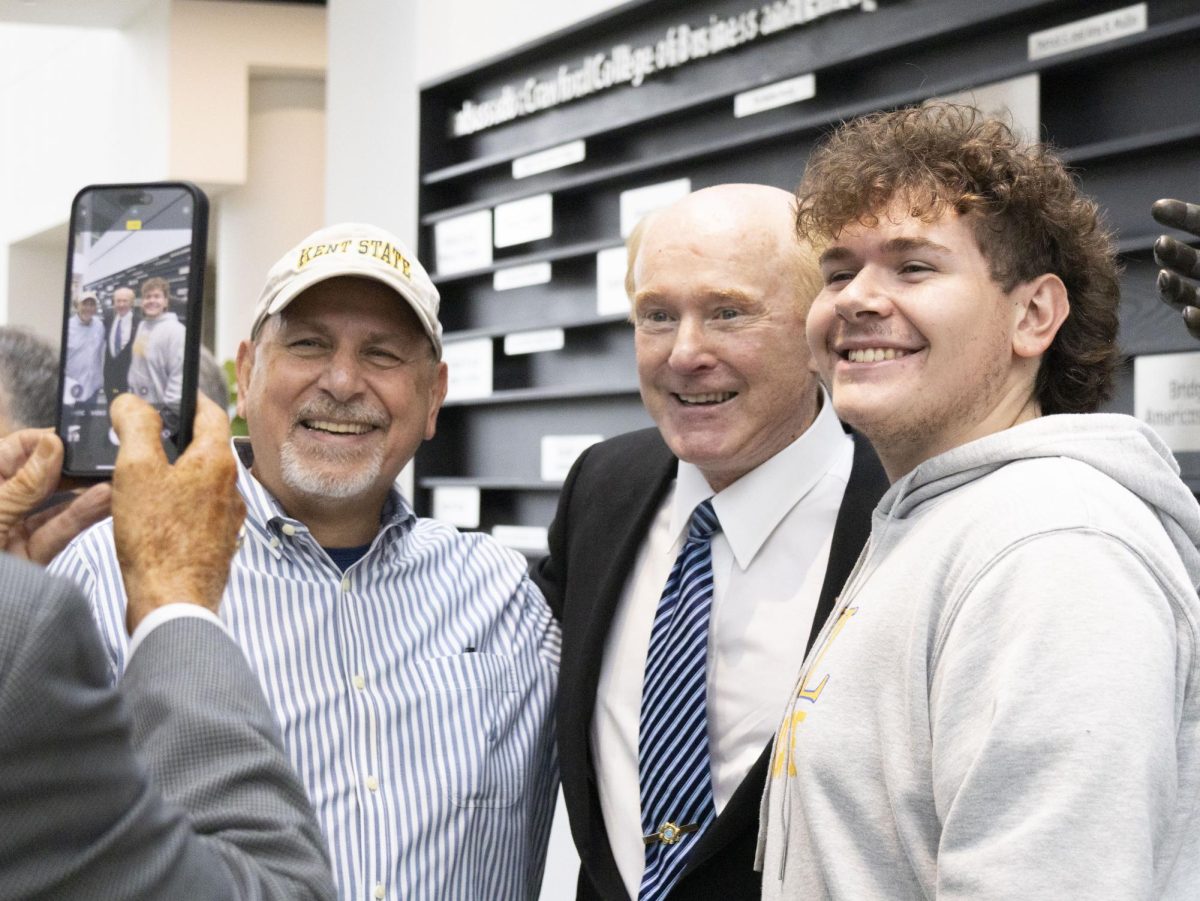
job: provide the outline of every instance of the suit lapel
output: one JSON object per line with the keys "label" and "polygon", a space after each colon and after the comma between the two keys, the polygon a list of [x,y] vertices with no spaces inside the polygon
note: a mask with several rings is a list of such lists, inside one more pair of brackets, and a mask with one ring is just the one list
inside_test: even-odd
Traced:
{"label": "suit lapel", "polygon": [[[560,677],[560,691],[572,706],[569,735],[560,730],[562,740],[561,757],[586,761],[587,786],[576,786],[589,800],[591,834],[583,839],[592,849],[588,870],[605,898],[627,898],[613,857],[600,808],[595,769],[591,758],[590,725],[594,712],[600,671],[609,632],[626,584],[648,530],[676,474],[677,461],[654,432],[657,442],[648,455],[650,459],[638,461],[644,477],[615,478],[609,487],[602,512],[590,511],[587,516],[602,522],[626,524],[625,534],[613,537],[611,544],[599,542],[585,552],[609,556],[589,591],[590,597],[576,608],[584,611],[585,620],[574,627],[580,630],[581,642],[564,655],[564,664]],[[607,471],[601,475],[608,480],[614,473]]]}

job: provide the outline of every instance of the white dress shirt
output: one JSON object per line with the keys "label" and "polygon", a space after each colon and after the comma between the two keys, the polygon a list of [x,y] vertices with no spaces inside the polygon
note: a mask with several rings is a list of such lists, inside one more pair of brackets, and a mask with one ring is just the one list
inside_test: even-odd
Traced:
{"label": "white dress shirt", "polygon": [[[109,326],[109,335],[110,355],[115,357],[122,351],[132,337],[134,326],[132,310],[124,315],[115,316]],[[118,325],[119,324],[120,340],[118,343]]]}
{"label": "white dress shirt", "polygon": [[590,731],[603,815],[615,861],[630,896],[636,899],[644,867],[638,764],[638,739],[644,671],[652,625],[661,593],[683,541],[694,506],[711,496],[722,529],[712,540],[714,591],[709,629],[707,669],[708,726],[715,806],[719,815],[773,736],[802,661],[824,577],[833,529],[853,463],[853,442],[835,416],[825,395],[815,423],[796,441],[715,496],[699,469],[681,460],[676,481],[652,523],[616,611],[605,650]]}
{"label": "white dress shirt", "polygon": [[218,616],[210,610],[197,604],[188,602],[172,602],[156,608],[144,617],[131,635],[127,655],[130,659],[149,634],[161,625],[174,619],[189,617],[205,619],[216,624],[228,633]]}

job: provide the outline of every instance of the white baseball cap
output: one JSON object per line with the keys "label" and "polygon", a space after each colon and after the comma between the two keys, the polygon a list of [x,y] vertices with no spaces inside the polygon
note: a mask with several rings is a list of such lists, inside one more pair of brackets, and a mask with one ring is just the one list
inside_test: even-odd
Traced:
{"label": "white baseball cap", "polygon": [[322,281],[341,276],[356,276],[376,280],[391,288],[408,302],[430,339],[440,360],[442,349],[442,330],[438,318],[439,294],[422,265],[400,239],[378,227],[357,223],[344,223],[317,230],[282,257],[269,271],[266,283],[255,309],[251,338],[255,338],[268,317],[278,313],[305,290]]}

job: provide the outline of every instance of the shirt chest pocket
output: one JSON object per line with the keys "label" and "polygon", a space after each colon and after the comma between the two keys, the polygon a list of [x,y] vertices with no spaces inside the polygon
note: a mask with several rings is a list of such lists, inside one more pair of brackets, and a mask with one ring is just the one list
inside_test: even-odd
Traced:
{"label": "shirt chest pocket", "polygon": [[514,685],[511,658],[504,655],[473,652],[424,660],[420,664],[425,691],[414,728],[428,736],[431,756],[455,805],[472,808],[495,808],[511,806],[524,792],[525,764],[516,731],[520,697]]}

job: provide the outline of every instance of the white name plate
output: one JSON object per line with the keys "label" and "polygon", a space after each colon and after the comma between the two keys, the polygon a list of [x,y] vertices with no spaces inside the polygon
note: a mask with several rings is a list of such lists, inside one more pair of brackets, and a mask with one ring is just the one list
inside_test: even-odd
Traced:
{"label": "white name plate", "polygon": [[433,518],[461,528],[474,529],[479,527],[480,519],[481,493],[479,487],[469,486],[447,486],[434,488],[432,494]]}
{"label": "white name plate", "polygon": [[493,393],[493,343],[490,337],[449,342],[443,346],[443,359],[448,365],[448,384],[447,401],[455,401],[488,397]]}
{"label": "white name plate", "polygon": [[646,215],[670,204],[691,192],[691,183],[688,177],[623,191],[619,196],[620,222],[620,234],[622,238],[627,238],[639,221]]}
{"label": "white name plate", "polygon": [[1030,34],[1028,38],[1028,55],[1030,60],[1036,60],[1115,40],[1147,29],[1147,3],[1140,3],[1131,6],[1068,23],[1064,25]]}
{"label": "white name plate", "polygon": [[503,346],[505,354],[509,356],[560,350],[565,346],[565,331],[559,328],[513,333],[505,336]]}
{"label": "white name plate", "polygon": [[582,162],[586,157],[586,144],[584,140],[576,140],[514,159],[512,163],[512,178],[520,179]]}
{"label": "white name plate", "polygon": [[603,440],[603,435],[544,435],[541,440],[541,464],[540,468],[541,478],[546,481],[561,482],[565,479],[578,456],[589,447]]}
{"label": "white name plate", "polygon": [[980,109],[986,116],[1010,121],[1017,134],[1030,141],[1037,141],[1040,133],[1040,76],[1036,72],[1014,78],[981,86],[939,98],[947,102],[971,105]]}
{"label": "white name plate", "polygon": [[498,205],[494,209],[494,243],[496,248],[503,248],[550,237],[553,232],[553,203],[551,194],[546,193]]}
{"label": "white name plate", "polygon": [[1134,403],[1136,416],[1155,430],[1173,452],[1200,451],[1200,351],[1137,356],[1134,361]]}
{"label": "white name plate", "polygon": [[446,275],[490,266],[493,260],[492,249],[492,210],[483,210],[434,223],[435,262],[437,273]]}
{"label": "white name plate", "polygon": [[493,290],[498,292],[547,283],[551,281],[552,271],[550,262],[539,262],[498,270],[493,275]]}
{"label": "white name plate", "polygon": [[734,96],[734,117],[740,118],[810,99],[816,95],[816,82],[814,74],[810,73],[769,84]]}
{"label": "white name plate", "polygon": [[543,554],[548,553],[548,529],[544,527],[505,525],[495,525],[492,530],[492,536],[501,544],[518,550],[525,551],[539,552]]}
{"label": "white name plate", "polygon": [[598,251],[596,258],[597,315],[626,314],[630,311],[630,302],[625,290],[625,279],[627,267],[627,248],[623,245]]}

